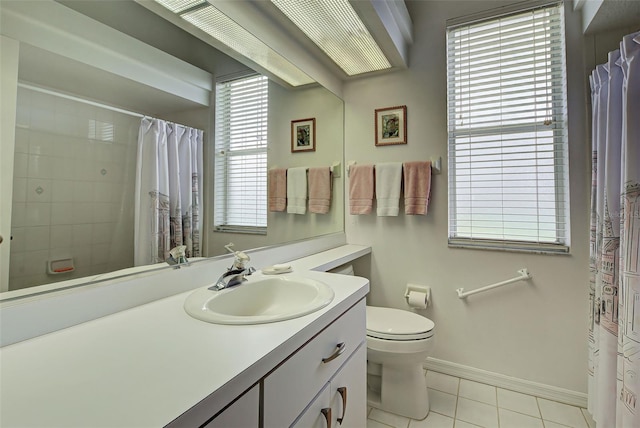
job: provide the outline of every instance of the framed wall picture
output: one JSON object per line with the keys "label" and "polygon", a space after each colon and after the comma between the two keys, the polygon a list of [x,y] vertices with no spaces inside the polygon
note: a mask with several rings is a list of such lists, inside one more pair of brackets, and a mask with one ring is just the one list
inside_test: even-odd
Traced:
{"label": "framed wall picture", "polygon": [[375,145],[378,146],[402,144],[407,144],[407,110],[406,106],[396,106],[387,108],[375,109]]}
{"label": "framed wall picture", "polygon": [[315,130],[315,118],[306,118],[308,119],[293,120],[291,130],[291,149],[292,153],[299,152],[312,151],[316,151]]}

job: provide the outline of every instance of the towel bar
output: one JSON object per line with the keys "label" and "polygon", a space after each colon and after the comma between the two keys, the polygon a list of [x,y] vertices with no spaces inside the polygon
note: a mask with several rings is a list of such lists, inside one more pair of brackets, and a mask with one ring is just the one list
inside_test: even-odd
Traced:
{"label": "towel bar", "polygon": [[464,288],[459,288],[456,290],[459,298],[461,299],[465,298],[470,295],[478,293],[509,284],[520,281],[532,279],[532,276],[525,267],[517,271],[520,275],[517,277],[490,285],[470,291],[464,292]]}
{"label": "towel bar", "polygon": [[[437,159],[432,157],[431,159],[430,157],[431,163],[431,169],[432,175],[437,175],[441,173],[441,169],[442,159],[443,158],[439,157]],[[349,176],[350,171],[350,167],[356,164],[356,161],[349,161],[347,164],[347,176]],[[375,164],[374,167],[375,169]]]}

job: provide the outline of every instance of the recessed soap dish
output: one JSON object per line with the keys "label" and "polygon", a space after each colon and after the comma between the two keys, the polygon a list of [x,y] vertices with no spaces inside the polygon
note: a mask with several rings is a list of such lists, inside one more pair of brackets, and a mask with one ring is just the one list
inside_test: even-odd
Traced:
{"label": "recessed soap dish", "polygon": [[53,275],[68,273],[72,272],[75,270],[73,258],[64,258],[66,259],[49,260],[47,264],[47,273]]}

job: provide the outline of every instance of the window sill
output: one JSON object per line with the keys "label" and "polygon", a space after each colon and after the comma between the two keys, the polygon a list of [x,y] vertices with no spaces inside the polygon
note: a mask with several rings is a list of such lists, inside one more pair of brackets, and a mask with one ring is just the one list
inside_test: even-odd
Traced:
{"label": "window sill", "polygon": [[565,245],[557,244],[547,244],[531,243],[512,241],[470,240],[472,239],[449,238],[448,245],[449,248],[459,248],[481,250],[487,250],[511,252],[529,253],[551,255],[570,255],[570,247]]}
{"label": "window sill", "polygon": [[267,228],[265,227],[240,226],[225,225],[223,226],[218,226],[214,227],[214,233],[234,233],[239,234],[262,235],[267,235]]}

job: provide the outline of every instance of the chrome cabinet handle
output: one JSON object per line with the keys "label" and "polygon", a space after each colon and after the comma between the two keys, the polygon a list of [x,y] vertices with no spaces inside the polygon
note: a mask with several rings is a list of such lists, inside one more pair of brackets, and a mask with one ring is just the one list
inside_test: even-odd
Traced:
{"label": "chrome cabinet handle", "polygon": [[322,409],[321,410],[321,414],[322,413],[326,421],[327,428],[331,428],[331,417],[332,417],[331,413],[331,408],[324,408]]}
{"label": "chrome cabinet handle", "polygon": [[344,352],[346,344],[343,342],[337,344],[336,349],[333,354],[328,357],[323,358],[322,361],[323,363],[327,363],[333,360],[339,356]]}
{"label": "chrome cabinet handle", "polygon": [[341,425],[343,421],[346,413],[347,405],[347,387],[339,387],[338,389],[337,387],[337,392],[341,395],[343,406],[342,417],[338,418],[337,417],[337,422]]}

